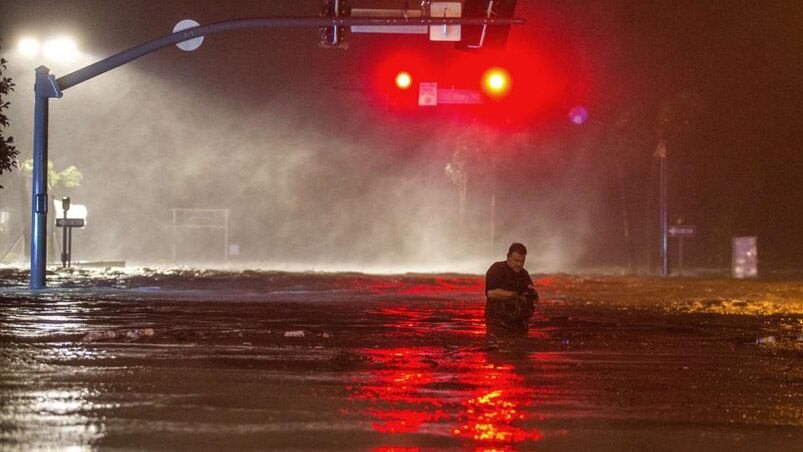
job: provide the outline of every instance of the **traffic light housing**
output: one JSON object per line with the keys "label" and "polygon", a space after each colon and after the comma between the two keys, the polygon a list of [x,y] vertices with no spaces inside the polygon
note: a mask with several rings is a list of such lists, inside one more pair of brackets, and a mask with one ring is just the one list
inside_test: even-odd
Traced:
{"label": "traffic light housing", "polygon": [[[348,48],[348,43],[345,38],[346,31],[346,27],[341,26],[320,27],[320,36],[319,47],[324,48],[337,48],[344,49]],[[350,0],[321,0],[321,16],[333,18],[336,17],[349,17],[351,14],[351,7]]]}
{"label": "traffic light housing", "polygon": [[[482,48],[505,48],[511,25],[496,25],[492,26],[478,25],[462,25],[461,40],[456,43],[456,48],[463,50],[476,50]],[[515,10],[516,0],[463,0],[463,17],[502,18],[512,18]]]}

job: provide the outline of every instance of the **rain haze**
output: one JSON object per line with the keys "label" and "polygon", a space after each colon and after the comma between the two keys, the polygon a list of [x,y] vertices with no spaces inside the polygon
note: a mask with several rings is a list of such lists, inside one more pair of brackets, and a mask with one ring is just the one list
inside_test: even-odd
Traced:
{"label": "rain haze", "polygon": [[[223,263],[223,236],[219,230],[183,230],[173,236],[171,208],[229,209],[229,242],[240,248],[230,263],[273,268],[384,271],[480,271],[512,241],[522,241],[532,248],[531,268],[545,272],[624,268],[651,269],[658,251],[656,146],[663,132],[671,153],[670,220],[698,225],[699,235],[687,248],[687,260],[696,266],[728,266],[730,236],[758,235],[765,262],[784,269],[801,263],[800,191],[800,147],[791,98],[799,30],[783,3],[734,8],[727,3],[677,7],[639,2],[603,2],[587,6],[521,1],[516,13],[529,23],[512,29],[506,58],[455,52],[452,43],[430,43],[422,36],[350,35],[348,49],[319,49],[317,29],[250,30],[209,35],[197,51],[166,48],[66,91],[64,97],[51,102],[50,157],[57,171],[74,164],[85,177],[78,188],[54,188],[52,197],[68,196],[89,208],[88,228],[74,233],[74,251],[78,260],[121,260],[144,263],[172,263],[172,245],[177,245],[177,263]],[[317,15],[320,2],[239,2],[235,8],[220,2],[51,1],[2,1],[2,51],[17,85],[12,101],[10,134],[16,138],[22,161],[31,157],[33,68],[44,63],[15,53],[17,41],[24,36],[46,38],[66,33],[77,38],[79,59],[69,63],[44,61],[58,77],[121,50],[170,32],[177,22],[188,17],[204,24],[241,17]],[[511,94],[537,93],[504,120],[453,110],[389,113],[382,78],[390,64],[444,74],[472,66],[522,63],[529,65]],[[20,176],[5,176],[4,206],[18,213]],[[667,130],[661,130],[662,108],[679,98],[684,105]],[[580,126],[569,122],[568,111],[579,104],[589,110],[589,120]],[[403,2],[354,2],[353,6],[402,8]],[[460,207],[460,176],[465,178],[465,200]]]}

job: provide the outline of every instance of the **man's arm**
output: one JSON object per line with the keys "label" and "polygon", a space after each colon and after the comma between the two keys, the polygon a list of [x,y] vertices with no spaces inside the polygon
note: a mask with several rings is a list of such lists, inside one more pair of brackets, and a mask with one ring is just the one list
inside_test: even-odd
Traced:
{"label": "man's arm", "polygon": [[528,283],[527,289],[524,295],[528,300],[534,303],[539,301],[539,296],[537,290],[536,292],[535,286],[528,272],[525,273],[526,280]]}
{"label": "man's arm", "polygon": [[486,272],[486,279],[485,292],[489,299],[498,300],[506,300],[515,299],[518,294],[513,291],[504,289],[502,287],[504,282],[505,276],[503,269],[497,262]]}

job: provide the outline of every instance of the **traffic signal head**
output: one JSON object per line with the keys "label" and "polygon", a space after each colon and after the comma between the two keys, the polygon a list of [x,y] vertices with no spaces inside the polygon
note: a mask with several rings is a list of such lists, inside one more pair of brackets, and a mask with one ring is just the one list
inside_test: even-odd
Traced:
{"label": "traffic signal head", "polygon": [[[321,27],[319,30],[320,34],[319,47],[324,48],[337,48],[344,49],[348,48],[348,43],[345,39],[346,27],[342,26],[330,26],[328,27]],[[342,17],[349,17],[351,14],[351,9],[350,0],[321,0],[321,17],[327,17],[331,18]]]}
{"label": "traffic signal head", "polygon": [[482,80],[482,88],[485,93],[492,98],[499,99],[507,95],[510,90],[511,86],[510,74],[505,69],[497,67],[488,69],[483,75]]}

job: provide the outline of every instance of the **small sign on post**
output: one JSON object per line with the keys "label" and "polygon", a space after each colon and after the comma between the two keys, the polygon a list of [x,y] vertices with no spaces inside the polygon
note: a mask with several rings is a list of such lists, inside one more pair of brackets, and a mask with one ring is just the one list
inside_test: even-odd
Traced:
{"label": "small sign on post", "polygon": [[86,206],[77,204],[72,204],[70,197],[65,197],[60,200],[54,198],[54,206],[57,210],[62,210],[63,214],[62,218],[56,218],[56,227],[63,228],[62,249],[61,257],[63,267],[70,267],[72,258],[72,228],[84,228],[86,224],[87,210]]}
{"label": "small sign on post", "polygon": [[694,237],[696,234],[696,226],[692,225],[669,225],[668,230],[669,236],[674,237]]}
{"label": "small sign on post", "polygon": [[484,103],[482,94],[478,90],[466,89],[438,89],[438,103],[443,104],[453,104],[476,105]]}
{"label": "small sign on post", "polygon": [[62,228],[72,228],[76,227],[81,228],[85,227],[85,220],[80,218],[56,218],[56,226]]}
{"label": "small sign on post", "polygon": [[439,93],[436,82],[423,82],[419,84],[419,93],[418,106],[437,106],[439,102]]}

